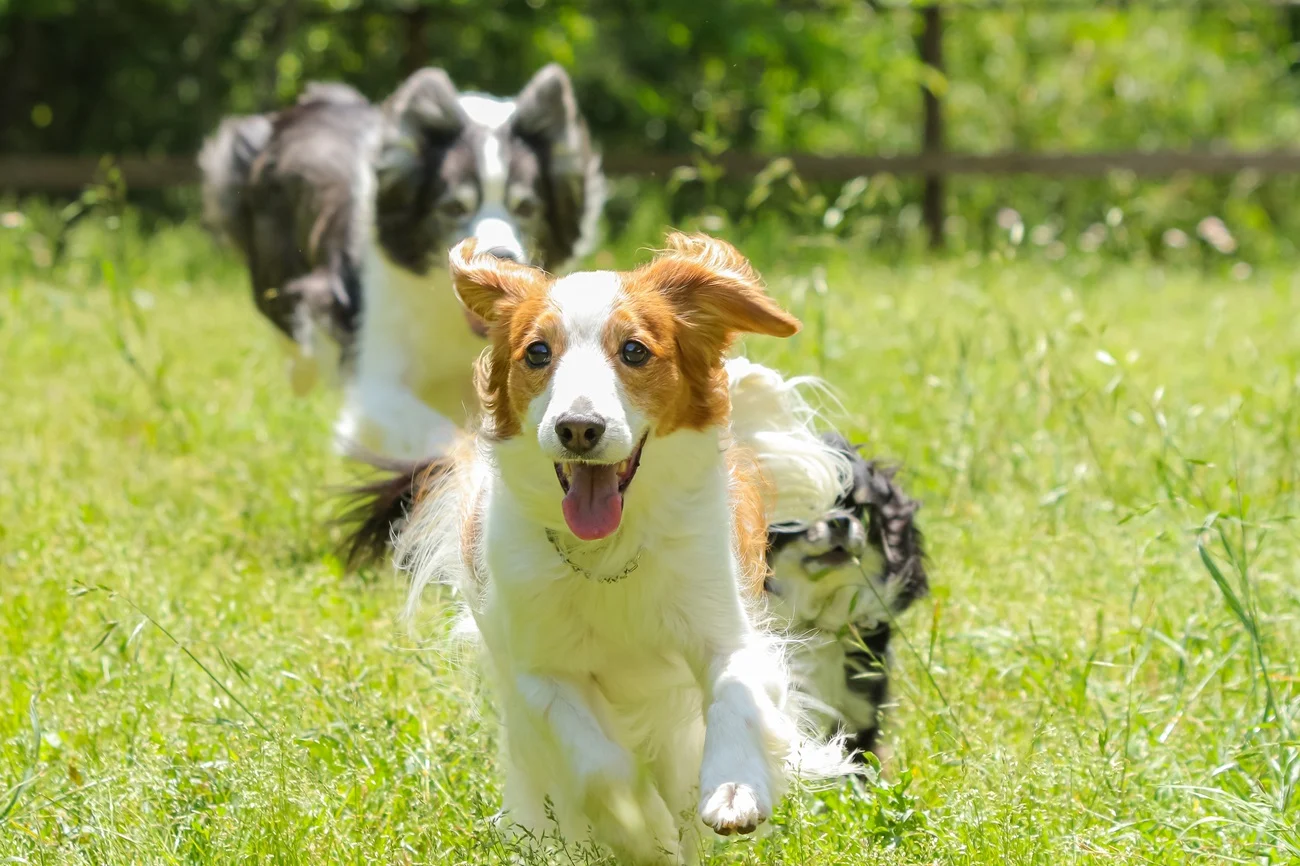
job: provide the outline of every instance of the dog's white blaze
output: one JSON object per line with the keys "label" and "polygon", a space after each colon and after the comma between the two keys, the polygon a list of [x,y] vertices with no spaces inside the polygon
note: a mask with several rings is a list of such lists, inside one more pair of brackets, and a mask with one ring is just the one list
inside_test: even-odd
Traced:
{"label": "dog's white blaze", "polygon": [[502,128],[514,115],[516,108],[514,100],[496,98],[485,94],[469,93],[461,96],[458,103],[472,122],[494,129]]}
{"label": "dog's white blaze", "polygon": [[599,343],[611,314],[614,301],[622,287],[618,274],[608,271],[596,271],[575,274],[561,279],[551,288],[551,298],[561,315],[562,324],[567,338],[573,341],[587,341]]}
{"label": "dog's white blaze", "polygon": [[508,177],[508,167],[503,156],[504,146],[499,133],[494,132],[484,137],[479,156],[479,179],[482,189],[483,201],[485,205],[490,203],[504,205],[506,184]]}
{"label": "dog's white blaze", "polygon": [[644,417],[626,400],[617,372],[604,347],[604,332],[621,286],[618,276],[612,272],[586,272],[563,278],[552,287],[551,298],[560,314],[565,346],[545,391],[534,398],[529,410],[529,421],[538,425],[539,441],[545,451],[558,460],[566,454],[555,430],[555,422],[568,412],[598,415],[607,424],[602,444],[591,456],[603,462],[618,462],[629,457],[645,427]]}
{"label": "dog's white blaze", "polygon": [[516,111],[514,100],[504,100],[481,94],[466,94],[458,102],[472,123],[482,127],[483,137],[476,156],[480,197],[477,210],[470,220],[468,236],[477,239],[479,251],[505,252],[523,261],[529,257],[521,236],[522,232],[507,204],[506,195],[509,178],[508,147],[505,129]]}
{"label": "dog's white blaze", "polygon": [[509,170],[505,155],[507,150],[502,130],[490,130],[485,136],[478,154],[479,183],[481,191],[479,208],[471,224],[470,233],[478,242],[478,249],[507,252],[522,261],[526,256],[519,226],[508,208],[506,198]]}

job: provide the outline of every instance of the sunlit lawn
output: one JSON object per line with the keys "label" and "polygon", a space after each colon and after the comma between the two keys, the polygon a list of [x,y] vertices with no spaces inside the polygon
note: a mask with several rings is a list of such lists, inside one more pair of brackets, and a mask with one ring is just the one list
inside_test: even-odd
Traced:
{"label": "sunlit lawn", "polygon": [[[1286,267],[1260,268],[1246,279],[1157,266],[1108,264],[1074,251],[1060,264],[966,259],[883,267],[846,250],[788,252],[766,237],[744,244],[808,328],[788,345],[754,341],[750,351],[793,372],[822,373],[841,395],[844,425],[874,453],[903,461],[907,483],[923,500],[934,593],[905,617],[888,735],[894,754],[880,783],[790,797],[768,839],[719,845],[710,862],[763,864],[950,863],[1184,863],[1195,859],[1282,863],[1300,859],[1300,619],[1300,462],[1300,287]],[[21,266],[25,253],[10,254],[0,278],[0,857],[22,862],[499,863],[514,856],[487,823],[500,804],[494,722],[471,665],[426,648],[438,629],[411,636],[398,619],[403,589],[390,573],[345,578],[332,555],[331,488],[350,478],[327,441],[336,393],[292,399],[271,329],[255,315],[239,268],[186,226],[106,253],[90,230],[51,267]],[[815,261],[826,264],[828,294],[811,277]]]}

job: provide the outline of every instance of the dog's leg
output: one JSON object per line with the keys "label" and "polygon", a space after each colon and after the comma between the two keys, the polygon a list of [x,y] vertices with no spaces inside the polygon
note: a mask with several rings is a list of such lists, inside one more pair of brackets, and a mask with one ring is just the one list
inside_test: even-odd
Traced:
{"label": "dog's leg", "polygon": [[358,379],[349,386],[345,405],[336,429],[336,440],[342,452],[356,447],[379,456],[401,460],[419,460],[445,454],[454,442],[458,433],[457,425],[432,409],[407,388],[394,382],[371,379]]}
{"label": "dog's leg", "polygon": [[881,708],[887,699],[888,689],[888,652],[891,630],[888,623],[883,623],[872,630],[853,631],[852,642],[845,638],[844,663],[846,694],[843,709],[843,724],[851,754],[859,761],[864,761],[864,753],[871,752],[882,760],[885,756],[880,740]]}
{"label": "dog's leg", "polygon": [[[658,793],[639,779],[633,756],[610,736],[600,717],[608,711],[598,690],[554,677],[518,674],[513,681],[517,712],[507,715],[506,728],[517,753],[512,757],[518,769],[528,766],[534,772],[546,772],[545,762],[536,762],[537,748],[558,750],[560,773],[572,782],[573,804],[556,803],[562,816],[571,807],[594,828],[597,837],[634,863],[678,863],[676,835],[672,816]],[[554,790],[560,779],[540,779],[537,788]],[[532,758],[519,752],[519,748],[535,750]]]}
{"label": "dog's leg", "polygon": [[769,819],[783,783],[781,764],[787,755],[772,753],[786,751],[797,738],[792,724],[778,708],[785,694],[782,664],[757,636],[747,635],[737,648],[715,654],[709,666],[706,694],[711,698],[707,709],[704,755],[700,773],[701,785],[700,818],[719,835],[748,834]]}

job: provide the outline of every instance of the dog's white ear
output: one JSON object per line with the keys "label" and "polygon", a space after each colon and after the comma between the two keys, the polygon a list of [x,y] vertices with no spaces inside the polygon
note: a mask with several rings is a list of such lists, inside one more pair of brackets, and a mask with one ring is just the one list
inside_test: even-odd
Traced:
{"label": "dog's white ear", "polygon": [[703,339],[719,344],[724,349],[736,334],[749,333],[788,338],[800,330],[800,321],[777,305],[766,293],[761,279],[747,259],[729,243],[700,234],[672,233],[667,239],[667,248],[655,260],[633,273],[637,278],[650,280],[656,289],[669,299],[681,320]]}
{"label": "dog's white ear", "polygon": [[471,238],[459,243],[449,254],[449,269],[454,290],[466,309],[490,325],[498,321],[507,308],[523,299],[528,293],[544,289],[549,280],[549,276],[539,269],[487,254],[476,253],[476,240]]}

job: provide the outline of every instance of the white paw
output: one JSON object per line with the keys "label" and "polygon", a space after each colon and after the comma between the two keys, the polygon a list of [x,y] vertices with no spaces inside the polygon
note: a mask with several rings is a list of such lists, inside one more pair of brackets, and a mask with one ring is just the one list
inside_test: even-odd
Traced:
{"label": "white paw", "polygon": [[752,833],[770,817],[772,808],[767,796],[742,783],[724,783],[702,798],[700,806],[700,818],[717,833],[723,836]]}

